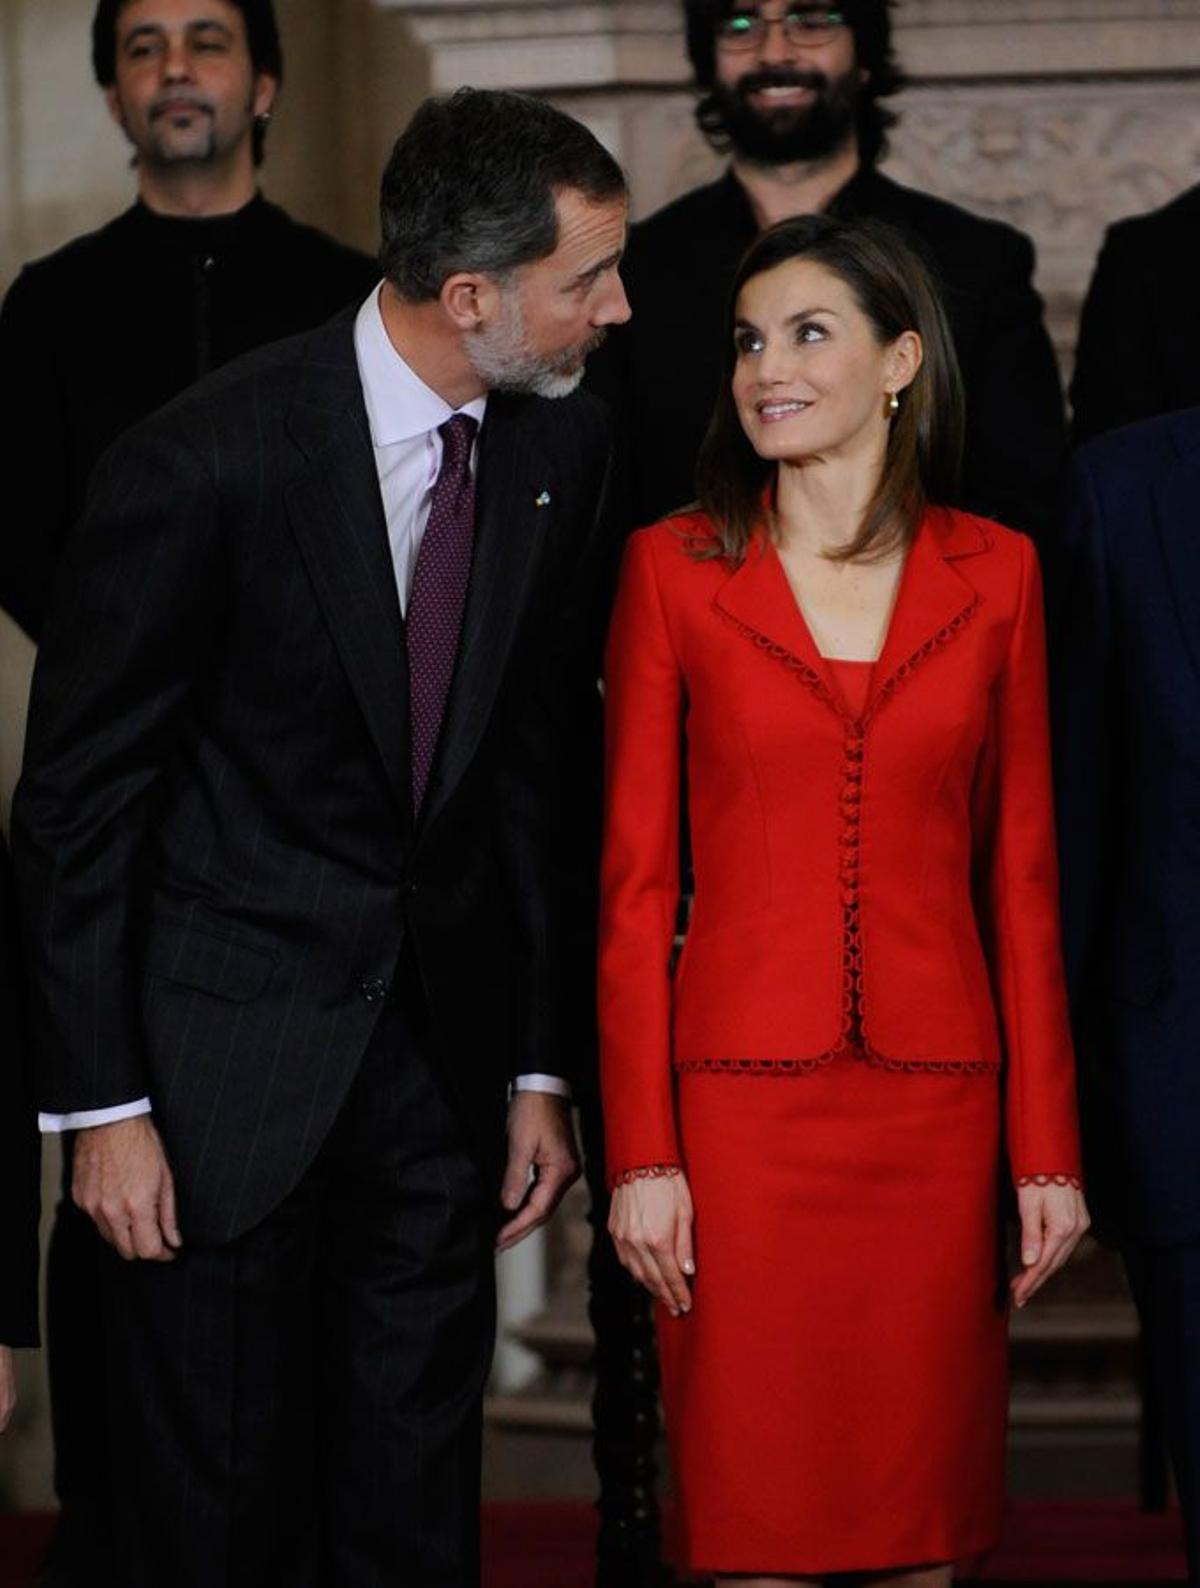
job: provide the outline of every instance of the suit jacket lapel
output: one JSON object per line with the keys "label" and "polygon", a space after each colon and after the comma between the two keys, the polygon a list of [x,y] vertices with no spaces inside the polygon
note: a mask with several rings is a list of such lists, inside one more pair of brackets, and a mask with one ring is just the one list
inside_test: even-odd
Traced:
{"label": "suit jacket lapel", "polygon": [[1158,533],[1171,574],[1171,587],[1185,643],[1195,669],[1200,673],[1200,446],[1196,445],[1197,426],[1193,423],[1190,429],[1178,424],[1172,438],[1178,460],[1155,480],[1152,490],[1153,511]]}
{"label": "suit jacket lapel", "polygon": [[979,599],[977,590],[955,567],[956,560],[986,550],[989,543],[974,519],[962,518],[939,509],[928,510],[910,548],[884,644],[872,674],[871,709],[893,692],[898,682],[948,641],[975,612]]}
{"label": "suit jacket lapel", "polygon": [[476,493],[475,546],[457,661],[437,753],[421,813],[421,828],[427,829],[466,772],[490,718],[552,513],[556,511],[551,474],[537,440],[531,400],[494,392],[489,401],[480,440]]}
{"label": "suit jacket lapel", "polygon": [[408,745],[408,678],[403,628],[386,525],[353,344],[353,318],[344,317],[315,335],[289,417],[289,430],[308,457],[308,466],[286,493],[290,521],[347,675],[405,817],[412,821]]}

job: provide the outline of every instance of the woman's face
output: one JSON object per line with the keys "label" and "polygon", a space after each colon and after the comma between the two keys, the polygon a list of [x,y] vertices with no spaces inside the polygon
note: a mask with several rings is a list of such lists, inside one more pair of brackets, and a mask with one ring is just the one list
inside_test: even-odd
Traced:
{"label": "woman's face", "polygon": [[739,292],[735,318],[736,361],[731,389],[740,420],[750,443],[763,459],[778,460],[841,456],[877,459],[885,448],[889,417],[888,397],[910,383],[920,363],[920,341],[909,331],[892,344],[881,345],[848,286],[834,273],[812,260],[801,258],[786,262],[750,279]]}

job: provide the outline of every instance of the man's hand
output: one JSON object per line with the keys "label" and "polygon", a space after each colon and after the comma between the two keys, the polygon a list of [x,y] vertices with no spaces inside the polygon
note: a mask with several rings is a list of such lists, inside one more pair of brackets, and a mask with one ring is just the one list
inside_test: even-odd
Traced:
{"label": "man's hand", "polygon": [[16,1390],[13,1351],[8,1347],[0,1345],[0,1434],[7,1428],[16,1405]]}
{"label": "man's hand", "polygon": [[504,1207],[515,1214],[500,1230],[497,1240],[497,1251],[507,1250],[548,1220],[566,1190],[579,1176],[580,1168],[568,1101],[557,1095],[533,1091],[517,1091],[510,1102],[508,1122],[508,1161],[501,1196]]}
{"label": "man's hand", "polygon": [[1069,1185],[1031,1183],[1019,1187],[1017,1195],[1021,1226],[1021,1260],[1024,1270],[1010,1282],[1014,1304],[1020,1309],[1053,1273],[1063,1266],[1089,1227],[1090,1222],[1082,1192]]}
{"label": "man's hand", "polygon": [[159,1134],[148,1115],[79,1130],[74,1144],[73,1201],[92,1218],[103,1238],[127,1260],[171,1261],[182,1243],[177,1221],[173,1178]]}

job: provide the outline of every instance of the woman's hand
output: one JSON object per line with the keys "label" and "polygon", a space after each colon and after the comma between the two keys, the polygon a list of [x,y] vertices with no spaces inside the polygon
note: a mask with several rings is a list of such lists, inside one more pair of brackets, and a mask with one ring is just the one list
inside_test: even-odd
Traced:
{"label": "woman's hand", "polygon": [[16,1392],[13,1353],[9,1347],[0,1346],[0,1432],[5,1431],[16,1405]]}
{"label": "woman's hand", "polygon": [[621,1264],[655,1297],[664,1303],[675,1317],[691,1311],[692,1302],[688,1278],[696,1273],[692,1240],[693,1206],[685,1176],[682,1172],[668,1176],[640,1178],[618,1186],[612,1195],[608,1225]]}
{"label": "woman's hand", "polygon": [[1018,1187],[1017,1195],[1021,1226],[1021,1259],[1024,1270],[1011,1281],[1011,1289],[1015,1306],[1023,1307],[1049,1276],[1063,1266],[1091,1223],[1082,1192],[1072,1185],[1030,1183]]}

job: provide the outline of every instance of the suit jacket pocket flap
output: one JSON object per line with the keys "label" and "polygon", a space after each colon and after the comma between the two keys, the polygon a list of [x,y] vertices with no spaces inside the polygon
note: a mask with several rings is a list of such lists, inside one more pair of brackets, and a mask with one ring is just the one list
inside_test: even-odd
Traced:
{"label": "suit jacket pocket flap", "polygon": [[154,976],[235,1002],[248,1002],[262,993],[278,960],[278,954],[265,946],[257,946],[197,925],[156,917],[152,923],[146,957],[146,971]]}

